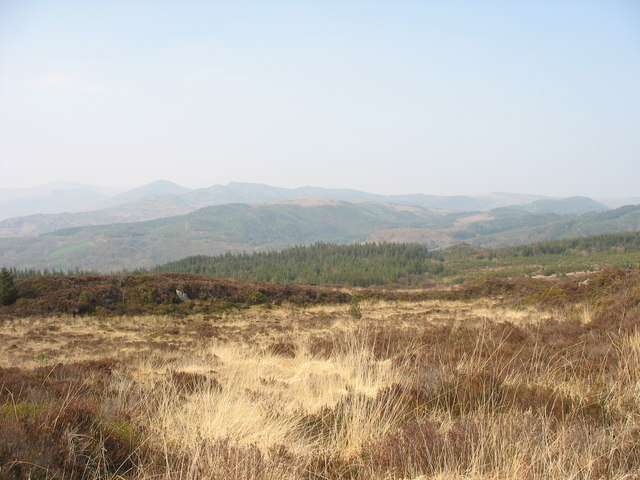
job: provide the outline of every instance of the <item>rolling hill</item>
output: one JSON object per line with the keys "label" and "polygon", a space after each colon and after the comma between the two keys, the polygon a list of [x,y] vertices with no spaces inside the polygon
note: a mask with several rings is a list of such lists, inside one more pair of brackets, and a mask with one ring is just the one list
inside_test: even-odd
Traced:
{"label": "rolling hill", "polygon": [[483,213],[449,213],[417,207],[361,202],[310,199],[262,205],[230,204],[203,208],[188,214],[141,222],[69,228],[37,236],[0,239],[0,265],[20,267],[78,268],[104,271],[149,267],[193,255],[213,255],[229,252],[246,252],[274,250],[317,242],[354,243],[374,240],[404,242],[418,240],[430,248],[446,246],[464,241],[478,245],[493,246],[516,245],[538,241],[640,229],[640,206],[629,206],[610,211],[566,217],[555,214],[536,214],[516,209],[502,208]]}
{"label": "rolling hill", "polygon": [[188,214],[143,222],[114,224],[102,226],[72,228],[32,237],[0,239],[0,264],[22,267],[26,266],[68,268],[91,268],[103,271],[150,266],[191,255],[278,249],[297,244],[308,244],[319,240],[335,242],[355,242],[365,240],[371,232],[380,229],[422,225],[440,215],[420,208],[367,203],[361,204],[333,201],[327,201],[308,206],[289,203],[253,206],[242,204],[231,204],[204,208]]}
{"label": "rolling hill", "polygon": [[579,216],[560,219],[544,224],[532,226],[525,226],[497,233],[491,233],[470,239],[470,242],[479,245],[495,247],[515,245],[548,240],[572,238],[609,233],[635,231],[640,230],[640,205],[629,205],[612,210],[596,213],[587,213]]}
{"label": "rolling hill", "polygon": [[[37,195],[28,198],[29,191],[21,192],[22,198],[4,202],[0,190],[0,237],[16,237],[42,234],[66,228],[150,220],[189,213],[203,207],[234,203],[265,203],[308,198],[326,198],[343,201],[362,201],[417,206],[454,212],[478,211],[483,212],[500,207],[517,206],[530,213],[578,214],[588,211],[599,211],[607,207],[583,196],[579,201],[568,199],[554,199],[533,195],[501,193],[467,196],[445,196],[418,194],[408,195],[381,195],[348,189],[330,189],[317,187],[283,188],[259,184],[233,182],[226,185],[214,185],[210,187],[192,190],[167,181],[158,181],[115,195],[108,195],[105,191],[74,184],[59,185],[43,197],[40,190],[33,190]],[[12,192],[5,191],[9,200]],[[91,197],[83,200],[83,194]],[[4,206],[6,210],[2,216]]]}

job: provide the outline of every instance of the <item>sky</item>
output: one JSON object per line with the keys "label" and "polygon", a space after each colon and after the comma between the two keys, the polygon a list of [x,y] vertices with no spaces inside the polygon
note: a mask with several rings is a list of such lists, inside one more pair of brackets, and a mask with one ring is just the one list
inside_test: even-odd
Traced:
{"label": "sky", "polygon": [[30,187],[60,180],[128,188],[163,178],[191,188],[238,181],[292,187],[309,185],[337,188],[354,188],[383,194],[426,193],[441,195],[516,192],[558,196],[640,196],[640,0],[562,0],[284,1],[0,0],[0,188]]}

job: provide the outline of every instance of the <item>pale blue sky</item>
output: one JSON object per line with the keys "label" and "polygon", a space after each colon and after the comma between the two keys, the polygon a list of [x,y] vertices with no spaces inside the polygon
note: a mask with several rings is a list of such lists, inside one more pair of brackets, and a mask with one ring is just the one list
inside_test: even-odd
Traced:
{"label": "pale blue sky", "polygon": [[309,185],[356,188],[382,193],[470,194],[501,190],[553,195],[640,196],[640,1],[344,1],[328,2],[280,1],[76,1],[0,0],[0,188],[32,186],[59,180],[128,187],[164,178],[193,188],[241,180],[290,187]]}

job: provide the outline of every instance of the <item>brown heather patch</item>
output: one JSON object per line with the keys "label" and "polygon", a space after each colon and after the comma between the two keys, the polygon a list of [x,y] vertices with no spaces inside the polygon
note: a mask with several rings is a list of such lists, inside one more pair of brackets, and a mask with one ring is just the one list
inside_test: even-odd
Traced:
{"label": "brown heather patch", "polygon": [[[104,316],[143,314],[183,316],[198,314],[216,318],[233,311],[241,311],[253,306],[264,310],[282,305],[300,306],[342,304],[350,301],[352,295],[339,288],[280,283],[252,282],[172,273],[151,275],[78,276],[46,276],[17,282],[20,297],[15,304],[0,308],[0,322],[13,318],[55,313]],[[534,278],[520,277],[506,278],[482,277],[458,286],[421,289],[407,289],[374,287],[356,290],[363,300],[412,303],[436,300],[470,302],[490,298],[506,307],[527,308],[531,306],[551,312],[557,316],[558,312],[580,316],[594,328],[614,323],[619,330],[632,331],[640,318],[640,271],[617,269],[562,278]],[[329,324],[334,320],[324,313],[305,320],[307,326]],[[191,300],[181,302],[176,290],[186,293]]]}
{"label": "brown heather patch", "polygon": [[392,301],[396,300],[413,302],[438,299],[454,301],[469,301],[487,298],[497,299],[507,306],[525,307],[531,305],[551,311],[560,310],[565,311],[577,305],[593,304],[600,322],[623,323],[628,329],[633,321],[637,321],[640,307],[640,270],[615,269],[563,278],[532,278],[524,277],[500,278],[485,276],[454,287],[425,289],[397,290],[374,287],[358,291],[363,298]]}
{"label": "brown heather patch", "polygon": [[[344,303],[350,301],[350,295],[336,289],[284,283],[251,282],[227,279],[219,279],[189,274],[172,273],[149,275],[74,276],[45,276],[18,281],[19,299],[14,305],[0,308],[0,313],[12,316],[44,315],[54,313],[81,315],[164,314],[182,315],[201,314],[217,314],[233,309],[241,309],[256,305],[262,305],[266,308],[287,303],[294,305],[309,305],[327,303]],[[190,300],[182,301],[175,290],[183,291]]]}
{"label": "brown heather patch", "polygon": [[132,470],[137,460],[136,452],[140,450],[139,440],[132,436],[125,419],[117,416],[105,417],[103,391],[117,362],[110,360],[102,360],[40,368],[29,371],[16,368],[0,369],[0,436],[0,477],[8,479],[107,478],[111,475]]}

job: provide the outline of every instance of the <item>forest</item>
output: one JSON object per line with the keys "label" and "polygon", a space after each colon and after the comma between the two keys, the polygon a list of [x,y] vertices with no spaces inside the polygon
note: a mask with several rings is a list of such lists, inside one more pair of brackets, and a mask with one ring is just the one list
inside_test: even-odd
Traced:
{"label": "forest", "polygon": [[[195,255],[147,269],[114,271],[110,274],[139,274],[175,272],[254,281],[285,282],[366,287],[375,285],[426,286],[432,282],[445,283],[459,283],[486,275],[501,277],[521,275],[563,276],[570,273],[601,270],[607,268],[640,268],[640,231],[588,236],[565,240],[547,241],[518,246],[495,248],[481,247],[463,243],[442,249],[428,250],[424,245],[413,243],[377,243],[339,244],[320,242],[279,250],[249,253],[228,253],[216,256]],[[11,271],[16,280],[48,275],[100,275],[98,271],[77,269],[70,270],[25,268],[20,270],[12,267]]]}
{"label": "forest", "polygon": [[375,285],[421,286],[433,281],[458,283],[485,275],[502,277],[517,275],[561,275],[582,271],[593,271],[611,267],[637,268],[640,263],[640,231],[591,236],[566,240],[547,241],[521,246],[498,248],[483,248],[464,243],[443,249],[429,251],[424,245],[405,243],[371,243],[342,245],[319,242],[308,246],[299,246],[278,251],[212,256],[194,256],[152,268],[149,273],[180,272],[246,280],[330,284],[345,284],[364,287]]}

